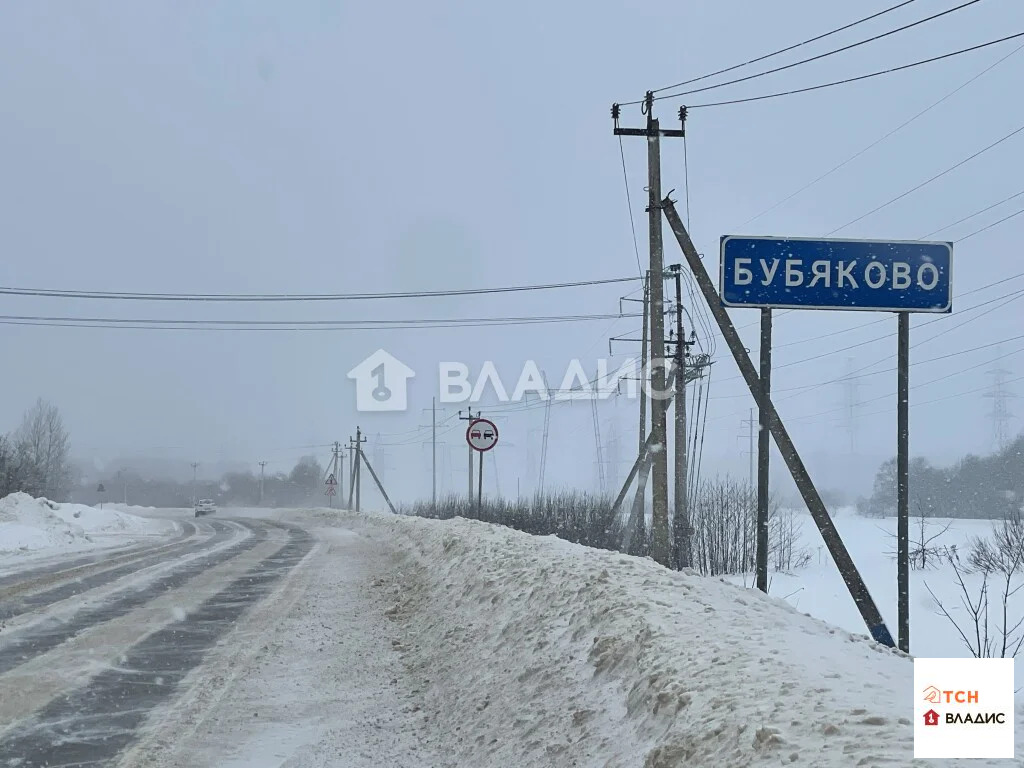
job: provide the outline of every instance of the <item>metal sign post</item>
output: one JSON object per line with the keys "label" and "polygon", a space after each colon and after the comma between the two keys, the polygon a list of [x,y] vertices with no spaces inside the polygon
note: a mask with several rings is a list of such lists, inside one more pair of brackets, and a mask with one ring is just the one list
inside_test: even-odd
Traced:
{"label": "metal sign post", "polygon": [[[729,306],[772,308],[778,306],[797,308],[874,310],[903,312],[917,311],[945,313],[951,311],[951,243],[789,239],[757,237],[722,237],[721,297],[714,286],[670,197],[664,199],[661,207],[758,407],[763,411],[775,442],[874,640],[891,647],[895,644],[879,611],[827,511],[725,308]],[[902,636],[901,648],[908,649],[908,635]],[[907,364],[903,359],[904,379]]]}
{"label": "metal sign post", "polygon": [[498,430],[496,425],[488,419],[476,418],[469,422],[466,433],[466,440],[470,448],[481,454],[478,465],[477,513],[481,513],[482,507],[483,465],[483,453],[492,450],[498,443]]}
{"label": "metal sign post", "polygon": [[329,504],[333,509],[333,499],[337,492],[337,480],[334,473],[331,472],[325,482],[326,488],[325,494],[329,497]]}
{"label": "metal sign post", "polygon": [[[767,400],[771,364],[765,365],[765,338],[770,346],[770,320],[763,315],[773,308],[890,311],[898,313],[897,514],[898,643],[901,650],[909,652],[909,312],[948,313],[952,311],[952,243],[943,242],[855,240],[726,236],[721,239],[720,289],[722,305],[730,307],[762,307],[762,348],[761,383]],[[767,504],[767,480],[759,480],[759,551],[762,544],[761,526],[762,504]],[[758,554],[758,586],[762,583],[762,557]],[[759,461],[759,472],[767,472],[767,455]]]}

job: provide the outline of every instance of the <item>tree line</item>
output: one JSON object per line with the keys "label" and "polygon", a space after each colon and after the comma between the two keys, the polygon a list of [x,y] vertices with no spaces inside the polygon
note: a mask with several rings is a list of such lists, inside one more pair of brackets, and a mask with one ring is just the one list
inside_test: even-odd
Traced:
{"label": "tree line", "polygon": [[290,472],[268,473],[263,480],[262,496],[259,476],[251,472],[229,472],[214,480],[206,479],[193,483],[148,476],[130,470],[109,472],[86,482],[71,460],[70,438],[58,408],[41,398],[23,415],[19,428],[8,434],[0,434],[0,499],[18,491],[36,497],[94,505],[104,502],[125,502],[139,506],[164,507],[191,507],[194,498],[209,498],[223,506],[263,506],[282,507],[326,503],[323,494],[324,469],[315,456],[302,456]]}
{"label": "tree line", "polygon": [[40,398],[23,416],[20,426],[11,434],[0,434],[0,497],[19,491],[58,500],[66,498],[73,483],[73,473],[70,460],[70,447],[69,436],[59,411],[56,407]]}
{"label": "tree line", "polygon": [[[948,518],[1004,519],[1019,514],[1024,504],[1024,433],[1002,449],[988,456],[968,455],[951,466],[939,467],[920,457],[911,460],[909,466],[910,511],[915,515]],[[876,476],[871,497],[861,500],[858,506],[863,513],[873,516],[893,516],[896,511],[896,461],[894,457],[882,464]]]}

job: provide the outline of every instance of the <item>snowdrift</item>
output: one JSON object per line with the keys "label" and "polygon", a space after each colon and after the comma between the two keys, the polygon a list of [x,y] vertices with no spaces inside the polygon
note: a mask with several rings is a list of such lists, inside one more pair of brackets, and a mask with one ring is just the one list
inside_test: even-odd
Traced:
{"label": "snowdrift", "polygon": [[117,511],[66,503],[56,503],[43,498],[36,499],[26,493],[16,493],[0,499],[0,553],[47,550],[68,551],[103,545],[128,543],[133,538],[172,533],[176,527],[172,521],[148,519]]}
{"label": "snowdrift", "polygon": [[[399,651],[430,705],[427,716],[458,737],[454,764],[479,766],[542,765],[670,767],[791,765],[838,766],[909,766],[912,761],[912,661],[903,654],[805,615],[778,599],[693,572],[673,573],[649,561],[572,545],[552,537],[540,538],[470,520],[435,521],[387,516],[350,515],[352,523],[364,536],[389,541],[405,552],[402,569],[388,585],[388,614],[408,629]],[[982,759],[971,765],[1000,765]]]}

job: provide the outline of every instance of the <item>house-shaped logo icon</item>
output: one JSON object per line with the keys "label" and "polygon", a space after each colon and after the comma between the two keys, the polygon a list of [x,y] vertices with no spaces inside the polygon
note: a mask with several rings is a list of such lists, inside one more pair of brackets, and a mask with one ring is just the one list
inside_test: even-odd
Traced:
{"label": "house-shaped logo icon", "polygon": [[928,726],[937,726],[939,723],[939,714],[935,710],[931,709],[923,714],[925,725]]}
{"label": "house-shaped logo icon", "polygon": [[938,688],[932,685],[924,689],[923,694],[924,694],[923,699],[928,702],[933,704],[937,704],[941,703],[942,693]]}
{"label": "house-shaped logo icon", "polygon": [[347,377],[356,381],[356,409],[361,412],[374,411],[404,411],[407,407],[407,380],[415,375],[414,371],[383,349],[379,349],[348,372]]}

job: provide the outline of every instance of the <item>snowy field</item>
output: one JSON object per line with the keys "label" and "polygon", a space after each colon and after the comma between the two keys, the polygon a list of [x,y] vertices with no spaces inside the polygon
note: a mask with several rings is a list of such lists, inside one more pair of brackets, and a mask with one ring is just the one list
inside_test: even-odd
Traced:
{"label": "snowy field", "polygon": [[[809,565],[789,573],[770,572],[769,594],[784,599],[798,610],[854,633],[864,634],[865,626],[809,514],[797,515],[799,533],[796,548],[801,548],[809,555]],[[975,627],[961,602],[962,593],[953,568],[944,560],[930,557],[925,569],[912,569],[910,575],[910,621],[911,655],[925,657],[971,657],[970,652],[948,618],[941,614],[929,588],[970,636]],[[875,519],[858,516],[854,509],[840,509],[833,519],[894,639],[897,633],[896,518]],[[993,521],[934,519],[925,520],[925,539],[935,538],[928,546],[934,548],[956,547],[965,562],[971,539],[989,537],[993,529]],[[1010,598],[1011,625],[1024,615],[1024,594],[1023,590]],[[981,577],[965,573],[964,580],[973,599],[981,588]],[[920,536],[920,521],[911,517],[910,526],[911,551]],[[993,609],[1001,603],[997,579],[989,584]],[[1024,664],[1016,664],[1016,689],[1024,688]],[[728,577],[729,582],[749,585],[753,583],[753,573],[742,577]],[[997,626],[997,616],[991,615],[989,625],[993,632]]]}
{"label": "snowy field", "polygon": [[163,519],[152,519],[108,508],[102,509],[76,504],[51,502],[45,499],[37,499],[23,493],[16,493],[0,499],[0,567],[14,564],[28,557],[77,552],[108,547],[121,547],[157,537],[173,534],[178,528],[175,522]]}

